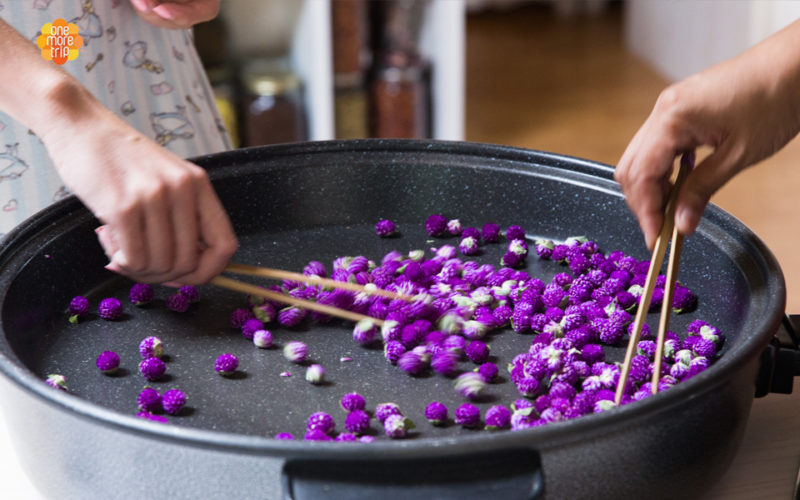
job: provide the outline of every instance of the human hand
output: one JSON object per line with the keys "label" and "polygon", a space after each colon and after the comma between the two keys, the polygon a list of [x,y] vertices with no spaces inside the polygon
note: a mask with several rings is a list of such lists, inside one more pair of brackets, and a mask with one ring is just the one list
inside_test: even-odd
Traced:
{"label": "human hand", "polygon": [[110,260],[107,268],[141,282],[174,282],[184,284],[201,284],[219,274],[237,248],[237,241],[228,218],[219,201],[204,170],[180,158],[129,127],[110,112],[95,118],[101,120],[79,134],[62,132],[56,129],[43,138],[65,184],[79,197],[104,225],[97,235]]}
{"label": "human hand", "polygon": [[771,155],[787,143],[800,130],[800,118],[797,88],[800,60],[788,40],[800,37],[800,25],[795,24],[783,32],[739,56],[672,85],[661,93],[650,115],[628,145],[615,171],[615,179],[620,183],[627,202],[640,224],[648,247],[652,249],[663,221],[663,211],[671,187],[670,178],[675,157],[683,151],[691,151],[700,146],[710,146],[714,149],[687,177],[676,202],[675,222],[680,232],[687,235],[695,231],[710,196],[741,170]]}
{"label": "human hand", "polygon": [[173,0],[169,1],[155,0],[130,0],[135,10],[139,16],[149,23],[159,27],[171,29],[186,29],[196,24],[210,20],[216,17],[219,10],[220,0]]}

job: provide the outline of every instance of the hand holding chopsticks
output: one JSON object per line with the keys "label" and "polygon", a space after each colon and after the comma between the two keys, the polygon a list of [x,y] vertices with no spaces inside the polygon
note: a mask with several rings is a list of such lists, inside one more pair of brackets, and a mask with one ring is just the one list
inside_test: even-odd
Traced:
{"label": "hand holding chopsticks", "polygon": [[667,244],[667,237],[671,242],[663,301],[660,315],[653,374],[651,382],[652,394],[657,394],[660,377],[661,362],[663,355],[663,348],[668,325],[678,265],[682,248],[683,237],[679,232],[674,222],[675,214],[675,205],[680,188],[694,164],[694,153],[683,153],[680,162],[680,168],[666,207],[664,221],[654,247],[647,276],[627,348],[625,359],[622,366],[615,396],[615,403],[619,405],[625,390],[632,361],[650,305],[656,281],[662,265]]}

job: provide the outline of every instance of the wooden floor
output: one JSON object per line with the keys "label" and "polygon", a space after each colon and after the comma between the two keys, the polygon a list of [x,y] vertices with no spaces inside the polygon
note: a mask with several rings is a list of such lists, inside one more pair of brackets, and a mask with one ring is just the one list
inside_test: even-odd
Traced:
{"label": "wooden floor", "polygon": [[[622,11],[617,6],[598,16],[558,17],[545,5],[530,5],[507,11],[478,13],[469,15],[467,25],[467,140],[511,145],[544,150],[615,164],[632,136],[648,115],[657,96],[669,82],[625,50],[622,34]],[[775,156],[740,175],[716,194],[712,201],[737,217],[759,236],[777,257],[786,278],[788,291],[787,311],[800,313],[800,226],[794,222],[800,214],[800,141],[796,140]]]}
{"label": "wooden floor", "polygon": [[[596,17],[559,18],[547,6],[535,5],[503,12],[471,14],[467,24],[467,139],[545,150],[615,164],[628,142],[649,113],[658,93],[668,82],[625,50],[622,35],[623,19],[621,9],[615,7]],[[760,237],[778,258],[788,285],[788,312],[800,313],[800,225],[796,222],[800,217],[800,140],[796,139],[775,156],[738,176],[711,200],[738,218]],[[800,459],[800,380],[792,396],[772,395],[754,401],[743,443],[726,476],[706,498],[715,500],[790,499]]]}

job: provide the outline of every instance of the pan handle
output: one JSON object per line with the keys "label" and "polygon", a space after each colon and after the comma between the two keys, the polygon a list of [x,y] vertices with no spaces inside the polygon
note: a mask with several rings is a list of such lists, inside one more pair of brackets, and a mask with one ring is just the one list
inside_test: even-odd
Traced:
{"label": "pan handle", "polygon": [[[448,457],[393,459],[329,459],[290,459],[284,466],[282,476],[284,500],[373,499],[387,500],[432,498],[448,500],[499,498],[513,498],[539,500],[544,497],[544,484],[540,458],[538,452],[528,449],[514,449],[494,452]],[[346,446],[370,446],[367,444],[342,444]]]}
{"label": "pan handle", "polygon": [[798,335],[800,331],[800,315],[789,315],[784,317],[778,330],[768,346],[762,353],[759,371],[756,381],[756,390],[755,397],[763,397],[770,393],[791,394],[793,389],[794,377],[800,374],[800,339]]}

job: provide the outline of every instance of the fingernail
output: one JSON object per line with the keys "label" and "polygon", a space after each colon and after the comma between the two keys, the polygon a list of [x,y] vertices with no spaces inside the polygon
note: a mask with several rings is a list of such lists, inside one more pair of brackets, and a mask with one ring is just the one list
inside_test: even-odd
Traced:
{"label": "fingernail", "polygon": [[115,264],[119,266],[124,268],[127,264],[127,260],[122,250],[117,250],[112,256],[111,260],[111,264]]}
{"label": "fingernail", "polygon": [[131,0],[131,2],[136,9],[140,11],[147,12],[148,10],[148,6],[145,0]]}
{"label": "fingernail", "polygon": [[175,19],[174,13],[167,8],[161,5],[160,5],[153,8],[152,11],[160,17],[167,20],[171,21]]}
{"label": "fingernail", "polygon": [[679,207],[676,213],[676,220],[677,224],[684,232],[688,232],[689,230],[693,229],[696,223],[695,217],[693,211],[686,207]]}

